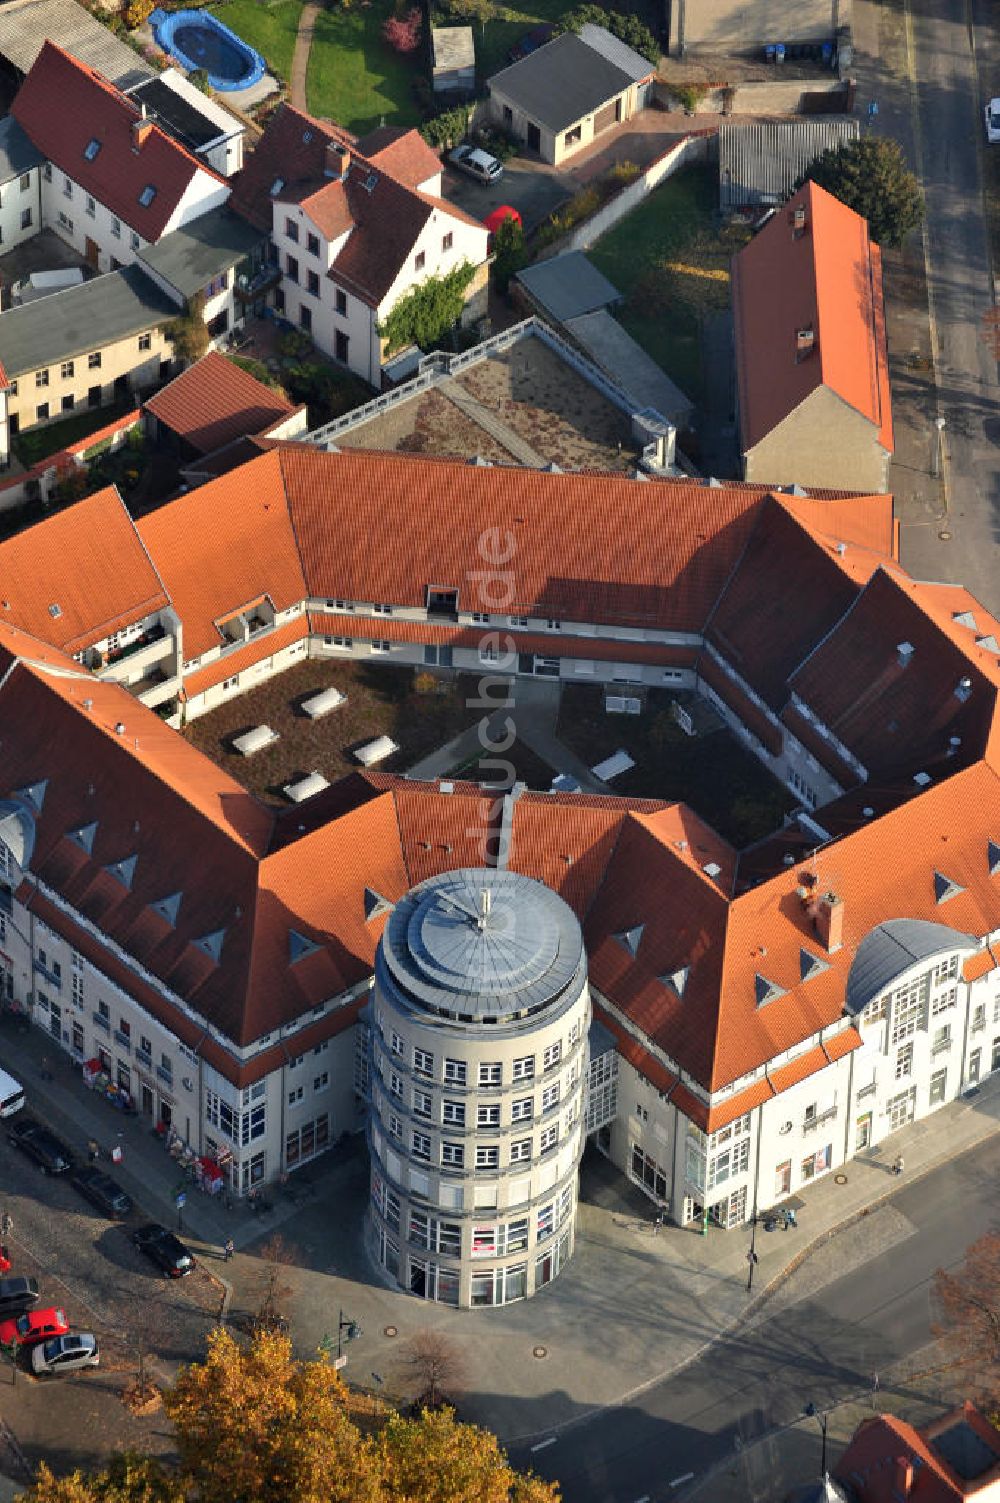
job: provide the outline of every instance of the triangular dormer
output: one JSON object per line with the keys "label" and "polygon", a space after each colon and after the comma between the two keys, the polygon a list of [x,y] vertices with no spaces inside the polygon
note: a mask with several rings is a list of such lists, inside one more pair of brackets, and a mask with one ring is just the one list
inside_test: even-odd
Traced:
{"label": "triangular dormer", "polygon": [[988,866],[990,875],[993,876],[1000,874],[1000,843],[990,840],[988,842]]}
{"label": "triangular dormer", "polygon": [[761,1007],[785,994],[785,989],[767,979],[759,973],[755,973],[755,989],[756,1007]]}
{"label": "triangular dormer", "polygon": [[965,627],[974,631],[978,628],[975,617],[971,611],[964,611],[952,613],[952,620],[957,624]]}
{"label": "triangular dormer", "polygon": [[135,868],[138,860],[137,855],[133,854],[121,860],[107,865],[105,870],[128,889],[131,889]]}
{"label": "triangular dormer", "polygon": [[36,813],[40,813],[42,809],[48,782],[48,779],[41,779],[15,791],[15,796],[23,799],[31,806]]}
{"label": "triangular dormer", "polygon": [[193,941],[194,946],[209,957],[215,964],[219,964],[226,930],[224,928],[212,932],[200,938]]}
{"label": "triangular dormer", "polygon": [[69,838],[89,855],[92,854],[94,841],[98,825],[98,821],[94,821],[89,824],[69,832]]}
{"label": "triangular dormer", "polygon": [[634,959],[638,952],[645,926],[641,924],[614,935],[615,940],[624,947]]}
{"label": "triangular dormer", "polygon": [[376,891],[366,886],[364,890],[364,909],[365,921],[369,922],[376,918],[392,911],[395,905]]}
{"label": "triangular dormer", "polygon": [[940,904],[964,891],[963,887],[939,872],[934,871],[934,887],[936,903]]}
{"label": "triangular dormer", "polygon": [[299,960],[319,949],[317,944],[294,929],[289,929],[288,933],[289,947],[289,964],[294,964]]}
{"label": "triangular dormer", "polygon": [[803,947],[800,951],[800,980],[805,981],[829,969],[829,963]]}
{"label": "triangular dormer", "polygon": [[182,898],[182,893],[179,891],[163,899],[154,901],[149,905],[152,910],[172,927],[176,926],[177,916]]}
{"label": "triangular dormer", "polygon": [[976,638],[976,645],[986,651],[994,655],[1000,655],[1000,647],[994,634],[987,634]]}
{"label": "triangular dormer", "polygon": [[660,982],[675,993],[678,997],[682,998],[685,990],[690,972],[690,967],[684,966],[670,973],[665,974],[659,977]]}

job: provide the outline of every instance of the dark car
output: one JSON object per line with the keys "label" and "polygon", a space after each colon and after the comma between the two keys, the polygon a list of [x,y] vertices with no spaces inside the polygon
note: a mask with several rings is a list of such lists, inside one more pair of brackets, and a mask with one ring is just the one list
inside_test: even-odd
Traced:
{"label": "dark car", "polygon": [[65,1174],[74,1166],[72,1152],[50,1130],[27,1118],[16,1122],[8,1129],[8,1141],[32,1158],[45,1174]]}
{"label": "dark car", "polygon": [[37,1304],[39,1299],[39,1290],[37,1280],[33,1277],[18,1276],[18,1277],[0,1279],[0,1315],[17,1314]]}
{"label": "dark car", "polygon": [[170,1231],[160,1224],[150,1223],[133,1232],[133,1244],[152,1261],[169,1277],[180,1278],[192,1272],[194,1265],[193,1257],[184,1244]]}
{"label": "dark car", "polygon": [[80,1167],[73,1170],[70,1180],[78,1190],[99,1209],[112,1218],[123,1218],[131,1212],[133,1203],[130,1196],[108,1175],[99,1169],[92,1167]]}

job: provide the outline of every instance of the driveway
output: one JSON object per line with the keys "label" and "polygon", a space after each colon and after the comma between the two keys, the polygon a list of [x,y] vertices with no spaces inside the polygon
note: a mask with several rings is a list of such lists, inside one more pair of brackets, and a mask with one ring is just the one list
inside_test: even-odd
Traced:
{"label": "driveway", "polygon": [[533,230],[559,205],[576,191],[576,183],[572,176],[537,161],[516,157],[505,163],[503,176],[497,184],[483,185],[462,173],[455,171],[444,160],[443,197],[477,219],[484,220],[495,208],[506,204],[518,210],[527,232]]}

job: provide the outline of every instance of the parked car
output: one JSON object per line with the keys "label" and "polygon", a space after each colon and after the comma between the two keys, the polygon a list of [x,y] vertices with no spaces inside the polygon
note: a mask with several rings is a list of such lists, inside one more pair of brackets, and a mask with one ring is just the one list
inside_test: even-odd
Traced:
{"label": "parked car", "polygon": [[26,1345],[68,1333],[69,1324],[63,1311],[57,1308],[46,1308],[28,1311],[17,1317],[0,1322],[0,1345]]}
{"label": "parked car", "polygon": [[133,1234],[133,1243],[135,1247],[157,1265],[168,1277],[179,1278],[191,1273],[194,1267],[194,1260],[190,1252],[175,1234],[160,1224],[150,1223],[137,1229]]}
{"label": "parked car", "polygon": [[107,1215],[113,1218],[123,1218],[131,1212],[133,1204],[131,1197],[124,1191],[112,1177],[91,1165],[73,1169],[71,1181],[77,1190]]}
{"label": "parked car", "polygon": [[503,164],[492,155],[465,142],[451,151],[448,157],[449,162],[459,170],[474,178],[481,183],[486,184],[498,181],[503,175]]}
{"label": "parked car", "polygon": [[73,1167],[73,1157],[70,1150],[50,1131],[31,1119],[16,1121],[8,1131],[8,1141],[35,1161],[45,1174],[65,1174]]}
{"label": "parked car", "polygon": [[995,144],[1000,142],[1000,98],[992,98],[985,107],[985,117],[986,137],[988,144]]}
{"label": "parked car", "polygon": [[18,1277],[0,1279],[0,1315],[7,1316],[19,1313],[38,1303],[39,1293],[37,1280],[33,1277],[17,1276]]}
{"label": "parked car", "polygon": [[76,1333],[57,1337],[35,1346],[31,1352],[31,1368],[37,1376],[52,1376],[98,1366],[100,1358],[97,1337],[91,1333]]}
{"label": "parked car", "polygon": [[532,53],[552,39],[555,27],[553,23],[543,23],[520,38],[508,53],[508,60],[512,63],[516,62]]}

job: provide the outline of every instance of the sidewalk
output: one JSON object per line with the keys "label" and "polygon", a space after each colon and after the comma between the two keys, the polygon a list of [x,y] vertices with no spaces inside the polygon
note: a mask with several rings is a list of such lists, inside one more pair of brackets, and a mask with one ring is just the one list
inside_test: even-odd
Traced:
{"label": "sidewalk", "polygon": [[[288,1272],[288,1311],[297,1351],[307,1356],[326,1332],[336,1341],[339,1312],[362,1325],[363,1337],[349,1347],[348,1380],[370,1387],[372,1371],[385,1377],[387,1394],[409,1397],[398,1367],[399,1345],[420,1329],[440,1329],[458,1344],[469,1368],[462,1417],[490,1426],[507,1444],[569,1427],[602,1407],[622,1403],[681,1368],[722,1335],[757,1313],[788,1276],[840,1228],[859,1220],[901,1186],[890,1170],[897,1153],[905,1154],[907,1183],[994,1135],[1000,1123],[1000,1079],[992,1079],[976,1093],[942,1109],[804,1190],[797,1231],[766,1233],[758,1227],[754,1291],[747,1293],[749,1232],[656,1227],[653,1205],[595,1151],[589,1151],[583,1168],[576,1254],[559,1278],[532,1300],[496,1309],[461,1311],[422,1301],[386,1285],[367,1255],[363,1230],[368,1197],[368,1158],[361,1139],[319,1161],[306,1172],[317,1194],[299,1207],[281,1199],[273,1214],[258,1220],[239,1204],[230,1212],[195,1191],[184,1210],[184,1236],[212,1259],[230,1234],[238,1251],[226,1268],[233,1311],[253,1311],[260,1298],[260,1243],[279,1229],[295,1260]],[[145,1124],[121,1116],[88,1089],[38,1029],[23,1035],[8,1023],[0,1033],[0,1059],[25,1083],[31,1107],[81,1152],[89,1135],[108,1145],[121,1129],[125,1161],[115,1173],[146,1213],[174,1225],[176,1168]],[[867,1258],[864,1235],[854,1235],[842,1273]],[[47,1055],[54,1079],[40,1079],[41,1056]]]}

